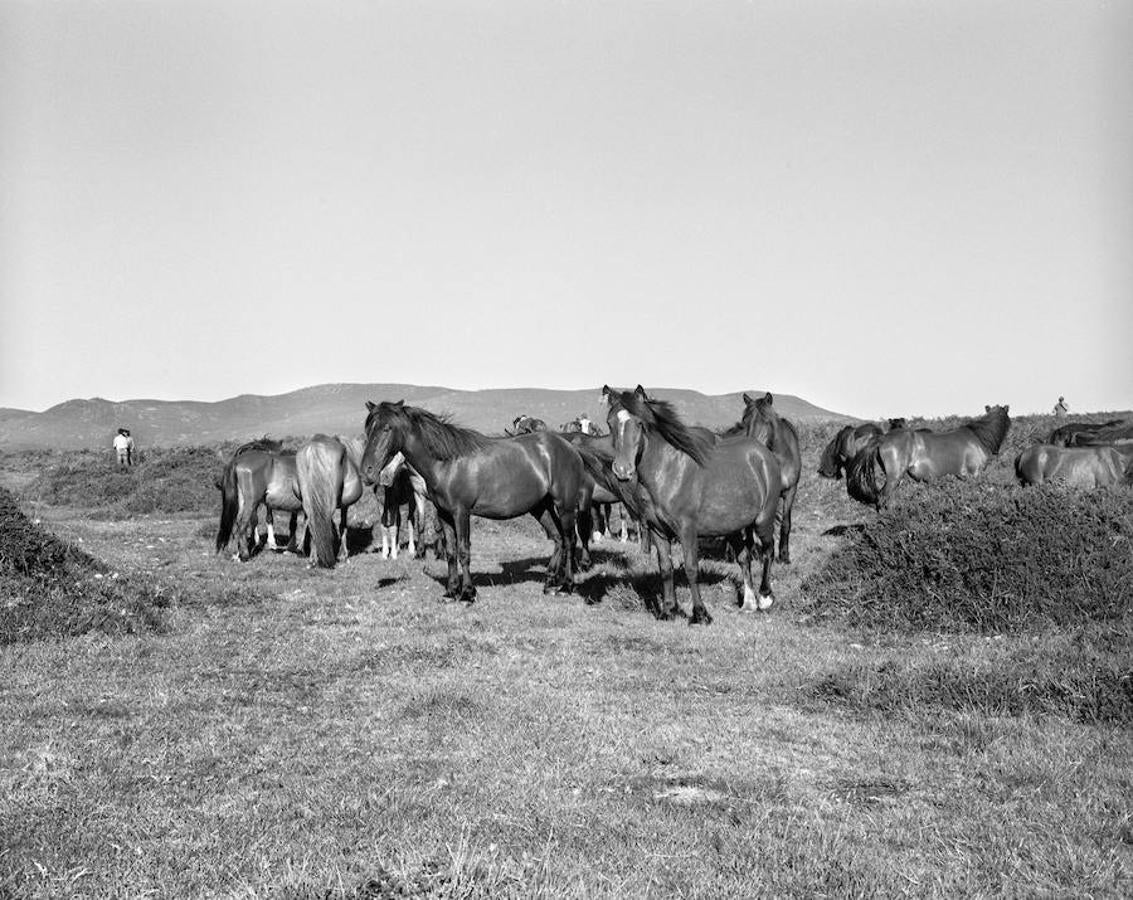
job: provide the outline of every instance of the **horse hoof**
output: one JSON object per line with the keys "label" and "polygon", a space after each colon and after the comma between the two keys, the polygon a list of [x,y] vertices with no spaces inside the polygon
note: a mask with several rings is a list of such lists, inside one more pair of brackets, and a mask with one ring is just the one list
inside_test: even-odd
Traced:
{"label": "horse hoof", "polygon": [[695,610],[689,621],[689,626],[698,625],[707,625],[711,624],[713,620],[710,614],[705,610]]}
{"label": "horse hoof", "polygon": [[771,608],[774,602],[774,598],[773,594],[769,593],[766,595],[760,595],[757,601],[757,609],[760,611],[765,611]]}

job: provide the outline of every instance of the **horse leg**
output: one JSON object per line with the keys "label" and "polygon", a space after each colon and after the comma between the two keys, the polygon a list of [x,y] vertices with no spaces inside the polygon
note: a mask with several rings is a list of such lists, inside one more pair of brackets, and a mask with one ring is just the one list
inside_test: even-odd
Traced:
{"label": "horse leg", "polygon": [[591,560],[588,547],[591,537],[592,524],[595,507],[580,507],[577,513],[578,561],[578,571],[585,571],[591,568]]}
{"label": "horse leg", "polygon": [[269,505],[265,507],[266,511],[265,517],[267,528],[267,537],[265,545],[265,549],[275,552],[279,549],[275,540],[273,508]]}
{"label": "horse leg", "polygon": [[454,519],[450,513],[442,513],[438,508],[437,513],[437,525],[440,529],[440,545],[444,552],[448,565],[447,582],[446,589],[443,596],[447,599],[457,599],[460,592],[459,577],[456,549],[457,545]]}
{"label": "horse leg", "polygon": [[[380,525],[382,538],[381,555],[383,559],[389,559],[391,555],[391,546],[390,531],[396,521],[398,509],[389,489],[387,487],[380,520]],[[396,533],[395,531],[392,543],[396,546]]]}
{"label": "horse leg", "polygon": [[572,593],[574,589],[574,579],[573,575],[576,544],[577,511],[574,506],[563,504],[554,504],[553,517],[558,525],[560,538],[564,544],[562,555],[562,569],[559,585],[563,593]]}
{"label": "horse leg", "polygon": [[769,518],[768,522],[758,523],[754,526],[754,537],[759,540],[760,557],[762,564],[762,572],[757,605],[757,610],[764,611],[770,608],[774,602],[774,598],[771,586],[771,568],[774,555],[774,518]]}
{"label": "horse leg", "polygon": [[605,505],[597,503],[592,506],[592,533],[589,539],[597,543],[608,533],[608,519]]}
{"label": "horse leg", "polygon": [[685,573],[689,585],[693,607],[692,616],[689,621],[689,625],[704,624],[711,624],[712,618],[702,600],[698,582],[698,539],[695,530],[691,528],[684,528],[680,536],[683,553]]}
{"label": "horse leg", "polygon": [[743,594],[739,604],[740,610],[745,610],[755,608],[756,600],[756,594],[751,566],[753,546],[753,541],[750,528],[726,537],[728,547],[739,566],[743,585]]}
{"label": "horse leg", "polygon": [[[676,617],[685,615],[678,603],[675,596],[674,578],[671,551],[671,545],[669,539],[659,534],[650,533],[649,541],[651,547],[655,548],[661,584],[662,594],[661,602],[656,612],[656,617],[660,620],[669,620]],[[642,523],[640,526],[644,531],[647,527]]]}
{"label": "horse leg", "polygon": [[339,547],[337,557],[340,562],[347,562],[349,555],[348,538],[347,508],[343,507],[340,513],[339,536]]}
{"label": "horse leg", "polygon": [[461,571],[461,587],[459,598],[462,602],[470,603],[474,602],[476,595],[476,589],[472,581],[470,570],[470,513],[466,510],[455,510],[453,515],[455,530],[456,550]]}
{"label": "horse leg", "polygon": [[297,533],[298,523],[298,511],[292,511],[290,515],[290,522],[289,527],[290,531],[288,544],[286,548],[286,552],[297,553],[298,549],[298,537]]}
{"label": "horse leg", "polygon": [[786,565],[790,565],[790,551],[789,544],[793,506],[798,486],[797,482],[782,493],[782,518],[780,528],[777,562]]}
{"label": "horse leg", "polygon": [[624,504],[619,504],[620,534],[620,543],[624,544],[628,542],[627,512]]}
{"label": "horse leg", "polygon": [[235,528],[237,539],[237,550],[233,558],[240,561],[247,561],[254,553],[258,543],[258,502],[247,504],[241,496]]}
{"label": "horse leg", "polygon": [[564,543],[562,539],[561,528],[561,522],[557,521],[550,505],[547,504],[532,510],[532,515],[538,520],[548,539],[553,542],[553,549],[547,563],[543,594],[555,593],[561,580],[560,573],[563,566]]}

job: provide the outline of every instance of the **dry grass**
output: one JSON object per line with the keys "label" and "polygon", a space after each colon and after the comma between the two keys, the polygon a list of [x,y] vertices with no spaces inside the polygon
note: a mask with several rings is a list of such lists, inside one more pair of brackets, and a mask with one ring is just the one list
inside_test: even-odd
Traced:
{"label": "dry grass", "polygon": [[659,585],[633,549],[609,547],[582,590],[595,604],[540,593],[546,545],[535,522],[474,523],[473,561],[481,600],[470,608],[439,603],[443,565],[360,555],[333,572],[313,572],[296,557],[263,555],[243,566],[211,553],[211,533],[197,514],[95,522],[71,508],[35,508],[54,531],[124,573],[178,593],[164,632],[23,642],[0,649],[0,890],[20,896],[485,897],[1070,894],[1126,896],[1133,885],[1133,740],[1128,729],[1079,721],[1056,706],[1014,710],[915,701],[884,704],[817,701],[813,687],[833,673],[877,673],[888,660],[914,671],[993,663],[1023,639],[921,634],[861,637],[830,627],[801,626],[800,580],[844,540],[841,529],[871,514],[845,500],[842,486],[807,478],[796,515],[794,567],[775,570],[779,603],[768,616],[737,612],[732,566],[709,560],[704,581],[716,623],[707,630],[654,621],[643,608]]}

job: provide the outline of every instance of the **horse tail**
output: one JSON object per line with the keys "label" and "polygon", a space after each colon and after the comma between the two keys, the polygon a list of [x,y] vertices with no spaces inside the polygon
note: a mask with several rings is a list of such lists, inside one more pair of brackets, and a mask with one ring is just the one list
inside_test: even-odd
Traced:
{"label": "horse tail", "polygon": [[345,449],[340,444],[316,437],[299,449],[296,458],[297,474],[301,497],[318,566],[324,568],[333,568],[336,563],[336,538],[334,515],[338,505],[343,479]]}
{"label": "horse tail", "polygon": [[222,499],[221,516],[216,541],[216,552],[221,552],[227,545],[231,537],[239,505],[239,492],[236,474],[236,455],[227,463],[223,472],[217,482],[217,487],[221,490]]}
{"label": "horse tail", "polygon": [[877,486],[877,472],[880,461],[880,442],[872,439],[851,460],[846,470],[846,480],[847,490],[850,497],[864,504],[877,506],[880,496]]}

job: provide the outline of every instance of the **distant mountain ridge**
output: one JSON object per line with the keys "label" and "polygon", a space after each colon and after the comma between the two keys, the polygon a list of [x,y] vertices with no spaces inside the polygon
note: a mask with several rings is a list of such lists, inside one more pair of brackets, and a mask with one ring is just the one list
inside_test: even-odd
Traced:
{"label": "distant mountain ridge", "polygon": [[[360,434],[364,425],[365,401],[400,400],[451,416],[455,423],[491,434],[501,433],[521,413],[543,419],[552,430],[584,413],[604,428],[606,411],[599,401],[600,387],[575,391],[526,388],[462,391],[444,387],[397,384],[324,384],[273,396],[244,394],[217,402],[140,399],[113,401],[100,398],[68,400],[42,412],[0,408],[0,450],[51,448],[72,449],[108,447],[118,427],[129,427],[139,446],[199,445],[264,436],[302,436],[317,433]],[[737,422],[743,409],[742,392],[708,396],[693,390],[649,388],[650,395],[673,402],[681,416],[689,423],[719,428]],[[775,394],[775,406],[781,415],[794,420],[853,420],[847,416],[825,410],[790,394]],[[765,391],[752,389],[746,392],[759,396]]]}

